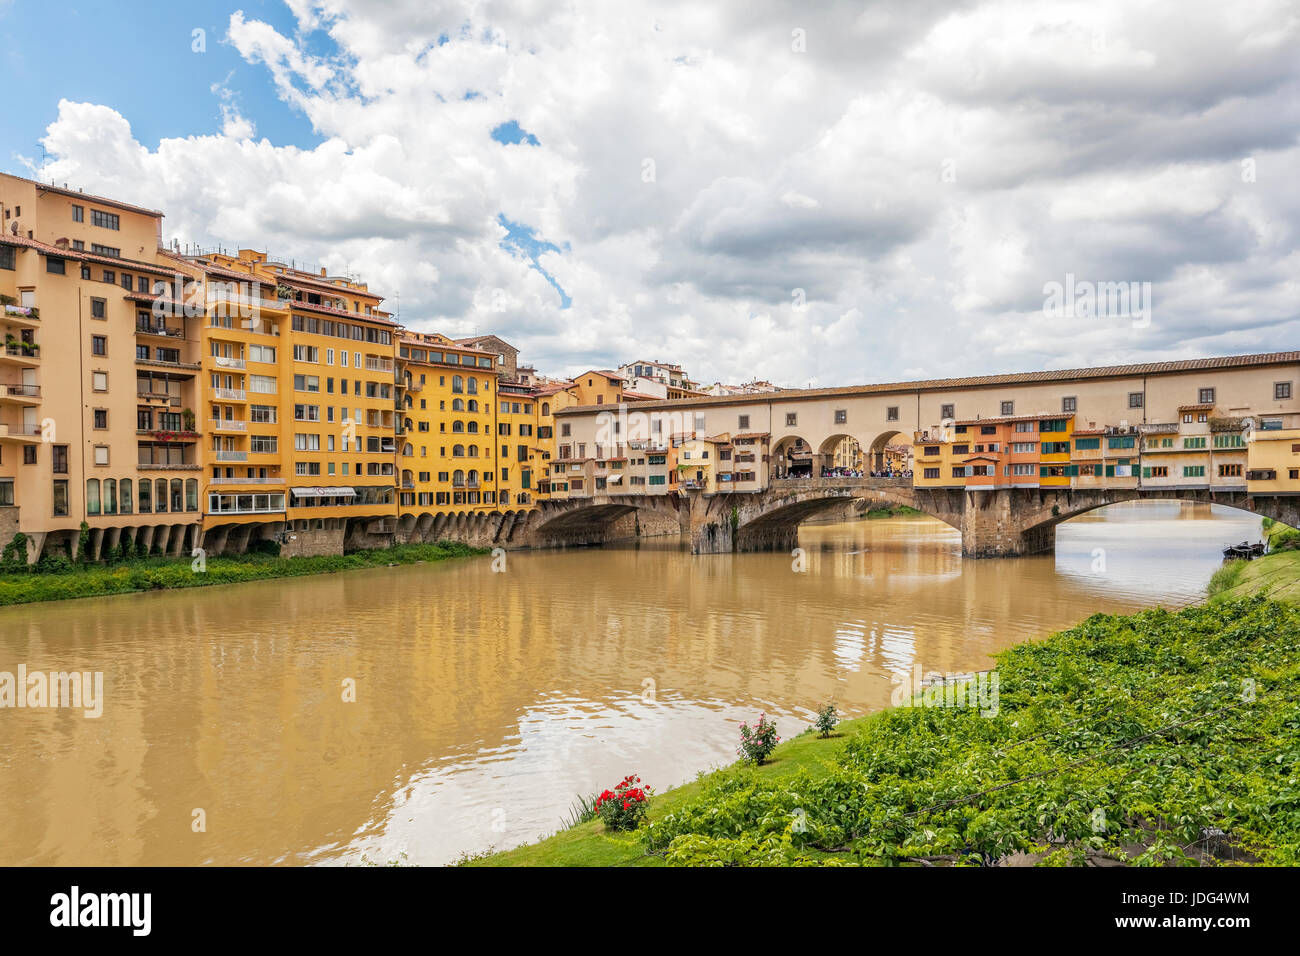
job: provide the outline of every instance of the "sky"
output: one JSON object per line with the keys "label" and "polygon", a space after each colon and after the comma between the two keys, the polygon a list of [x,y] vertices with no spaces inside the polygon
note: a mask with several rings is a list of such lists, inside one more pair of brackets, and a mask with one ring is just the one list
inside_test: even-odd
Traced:
{"label": "sky", "polygon": [[[250,248],[362,278],[410,328],[459,336],[493,332],[521,348],[521,360],[556,376],[647,359],[676,362],[702,383],[766,379],[787,386],[826,386],[1294,349],[1300,339],[1300,8],[1293,0],[1045,3],[903,1],[894,3],[690,2],[314,0],[168,3],[61,3],[57,28],[34,0],[0,0],[8,95],[0,119],[4,170],[164,210],[164,235],[198,247]],[[1120,283],[1130,298],[1089,300],[1092,283]]]}

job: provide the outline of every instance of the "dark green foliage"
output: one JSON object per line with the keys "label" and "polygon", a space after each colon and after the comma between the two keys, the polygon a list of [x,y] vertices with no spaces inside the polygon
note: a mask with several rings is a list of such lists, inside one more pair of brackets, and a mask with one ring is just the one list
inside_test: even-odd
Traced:
{"label": "dark green foliage", "polygon": [[999,707],[992,718],[970,708],[899,707],[879,715],[835,752],[827,775],[816,779],[806,771],[776,780],[742,767],[715,776],[696,800],[646,827],[645,845],[670,863],[702,865],[900,864],[920,860],[958,865],[991,865],[1016,852],[1032,853],[1045,865],[1070,865],[1097,854],[1139,865],[1185,865],[1228,861],[1300,865],[1300,608],[1256,597],[1170,612],[1156,608],[1130,616],[1097,615],[1043,642],[1017,646],[998,655]]}

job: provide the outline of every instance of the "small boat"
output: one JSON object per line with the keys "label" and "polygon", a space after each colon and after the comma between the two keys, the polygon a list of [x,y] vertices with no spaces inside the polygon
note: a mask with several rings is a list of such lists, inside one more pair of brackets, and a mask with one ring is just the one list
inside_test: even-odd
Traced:
{"label": "small boat", "polygon": [[1264,555],[1267,551],[1266,545],[1262,542],[1251,544],[1247,540],[1235,545],[1231,545],[1222,550],[1223,556],[1225,560],[1241,559],[1248,560]]}

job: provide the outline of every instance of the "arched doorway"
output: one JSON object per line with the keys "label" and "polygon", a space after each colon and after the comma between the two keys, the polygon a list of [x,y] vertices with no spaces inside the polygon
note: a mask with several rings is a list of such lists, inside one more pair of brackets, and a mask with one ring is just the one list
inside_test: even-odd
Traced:
{"label": "arched doorway", "polygon": [[821,444],[814,464],[815,474],[822,475],[827,473],[842,474],[863,471],[867,468],[866,453],[858,439],[845,433],[831,435]]}

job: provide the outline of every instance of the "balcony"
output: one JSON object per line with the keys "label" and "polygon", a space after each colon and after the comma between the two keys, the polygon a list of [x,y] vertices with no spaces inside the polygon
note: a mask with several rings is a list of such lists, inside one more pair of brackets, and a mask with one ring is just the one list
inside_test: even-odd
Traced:
{"label": "balcony", "polygon": [[135,330],[137,334],[149,335],[169,338],[184,339],[184,334],[183,330],[175,328],[170,328],[163,325],[151,325],[147,322],[137,321]]}
{"label": "balcony", "polygon": [[0,441],[13,441],[21,443],[41,443],[41,426],[37,424],[11,423],[0,422]]}
{"label": "balcony", "polygon": [[210,358],[212,363],[216,368],[227,369],[243,370],[247,367],[245,360],[241,358],[235,358],[220,356],[214,356]]}
{"label": "balcony", "polygon": [[137,391],[137,399],[143,402],[152,402],[156,401],[160,403],[176,407],[180,407],[182,403],[181,396],[174,396],[167,392]]}
{"label": "balcony", "polygon": [[135,360],[137,365],[144,366],[174,369],[183,369],[193,371],[197,371],[201,370],[201,366],[196,363],[190,363],[177,360],[163,359],[155,357],[151,358],[137,355]]}
{"label": "balcony", "polygon": [[41,389],[38,385],[10,384],[0,383],[0,401],[9,401],[25,405],[35,405],[40,403]]}
{"label": "balcony", "polygon": [[213,398],[224,401],[247,401],[246,391],[242,389],[218,388],[213,388]]}
{"label": "balcony", "polygon": [[226,478],[216,478],[210,479],[209,484],[214,486],[227,485],[277,485],[284,484],[285,480],[283,477],[230,477]]}
{"label": "balcony", "polygon": [[425,384],[413,379],[409,381],[403,380],[400,384],[409,392],[418,392],[422,391]]}
{"label": "balcony", "polygon": [[15,365],[21,367],[38,367],[40,346],[34,343],[11,342],[6,344],[0,355],[0,363]]}
{"label": "balcony", "polygon": [[219,450],[213,452],[214,460],[218,462],[246,462],[248,459],[248,451]]}
{"label": "balcony", "polygon": [[365,369],[368,371],[391,372],[395,369],[392,360],[367,357],[365,360]]}
{"label": "balcony", "polygon": [[215,431],[229,431],[246,432],[247,428],[247,422],[240,420],[211,420],[211,428]]}
{"label": "balcony", "polygon": [[9,325],[31,328],[39,328],[39,309],[33,306],[27,307],[6,302],[0,312],[0,322]]}

